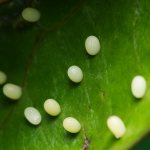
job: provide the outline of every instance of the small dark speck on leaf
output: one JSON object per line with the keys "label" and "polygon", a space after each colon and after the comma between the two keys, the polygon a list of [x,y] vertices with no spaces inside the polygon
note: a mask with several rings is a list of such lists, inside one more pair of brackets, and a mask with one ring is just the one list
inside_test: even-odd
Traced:
{"label": "small dark speck on leaf", "polygon": [[89,148],[89,146],[90,142],[88,138],[87,137],[84,141],[84,146],[83,144],[82,150],[88,150]]}
{"label": "small dark speck on leaf", "polygon": [[101,90],[100,91],[103,97],[105,96],[105,91]]}
{"label": "small dark speck on leaf", "polygon": [[85,129],[83,127],[84,137],[84,143],[82,149],[83,150],[89,150],[89,147],[90,141],[87,136],[85,132]]}

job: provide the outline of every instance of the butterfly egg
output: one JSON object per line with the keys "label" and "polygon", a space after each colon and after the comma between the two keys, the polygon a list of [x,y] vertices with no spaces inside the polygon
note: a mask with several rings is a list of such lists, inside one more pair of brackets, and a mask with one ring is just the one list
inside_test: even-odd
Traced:
{"label": "butterfly egg", "polygon": [[7,79],[7,75],[2,71],[0,71],[0,85],[4,84],[5,83]]}
{"label": "butterfly egg", "polygon": [[146,89],[146,81],[144,77],[139,75],[137,76],[135,76],[132,81],[131,84],[131,91],[132,93],[135,98],[141,98],[145,95]]}
{"label": "butterfly egg", "polygon": [[89,55],[95,55],[99,53],[100,49],[100,43],[99,39],[95,36],[92,35],[88,37],[87,38],[85,41],[85,46],[86,50]]}
{"label": "butterfly egg", "polygon": [[42,120],[40,112],[35,108],[33,107],[27,107],[24,111],[24,115],[25,117],[31,124],[36,125],[40,124],[41,120]]}
{"label": "butterfly egg", "polygon": [[82,81],[83,77],[83,73],[80,67],[74,65],[68,68],[68,73],[67,71],[68,74],[68,78],[69,76],[70,80],[76,83],[78,83]]}
{"label": "butterfly egg", "polygon": [[63,126],[65,130],[71,133],[76,133],[80,131],[81,129],[81,123],[80,125],[79,121],[72,117],[68,117],[66,118],[65,118],[63,122]]}
{"label": "butterfly egg", "polygon": [[17,100],[21,97],[22,93],[22,88],[20,86],[10,83],[8,83],[4,85],[3,88],[3,94],[7,97],[13,100]]}
{"label": "butterfly egg", "polygon": [[126,130],[126,128],[123,121],[121,120],[122,119],[117,116],[110,116],[107,120],[107,125],[111,132],[113,133],[116,138],[120,138],[125,134]]}
{"label": "butterfly egg", "polygon": [[29,22],[37,22],[40,18],[41,15],[40,14],[39,10],[36,10],[38,9],[28,7],[28,8],[23,9],[22,14],[23,19]]}
{"label": "butterfly egg", "polygon": [[53,99],[47,99],[44,103],[44,109],[48,114],[52,116],[56,116],[60,114],[61,110],[59,103],[57,101]]}

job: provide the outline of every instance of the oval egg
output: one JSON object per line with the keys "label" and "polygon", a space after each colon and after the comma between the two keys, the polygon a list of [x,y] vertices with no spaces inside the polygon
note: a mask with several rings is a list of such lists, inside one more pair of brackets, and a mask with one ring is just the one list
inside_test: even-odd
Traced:
{"label": "oval egg", "polygon": [[137,76],[135,76],[132,81],[131,84],[131,91],[134,97],[136,98],[140,98],[144,97],[146,90],[146,81],[144,77],[139,75]]}
{"label": "oval egg", "polygon": [[63,126],[65,130],[71,133],[78,133],[81,129],[81,125],[78,120],[72,117],[68,117],[66,118],[65,118],[63,122]]}
{"label": "oval egg", "polygon": [[20,86],[10,83],[8,83],[4,85],[3,88],[3,94],[7,97],[13,100],[18,100],[22,95],[22,88]]}
{"label": "oval egg", "polygon": [[113,116],[108,117],[107,121],[107,125],[109,129],[113,134],[116,138],[120,138],[124,135],[126,131],[126,127],[125,127],[124,123],[121,118],[117,117],[119,116],[111,115]]}
{"label": "oval egg", "polygon": [[99,39],[95,36],[92,35],[88,37],[87,38],[85,41],[85,48],[88,54],[91,55],[95,55],[99,53],[100,49],[100,43]]}
{"label": "oval egg", "polygon": [[67,73],[70,80],[76,83],[78,83],[82,81],[83,77],[83,73],[80,67],[79,67],[75,65],[71,66],[68,68],[68,69]]}
{"label": "oval egg", "polygon": [[44,103],[44,109],[48,114],[52,116],[56,116],[60,114],[61,110],[59,103],[57,101],[53,99],[47,99]]}
{"label": "oval egg", "polygon": [[36,108],[32,107],[27,107],[24,111],[24,115],[25,117],[31,124],[36,125],[40,124],[42,118],[40,113]]}

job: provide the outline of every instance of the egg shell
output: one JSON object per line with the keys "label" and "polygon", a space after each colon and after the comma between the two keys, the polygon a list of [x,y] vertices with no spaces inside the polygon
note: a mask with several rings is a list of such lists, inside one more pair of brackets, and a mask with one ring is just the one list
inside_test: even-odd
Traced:
{"label": "egg shell", "polygon": [[47,99],[44,103],[44,109],[48,114],[52,116],[56,116],[60,114],[61,110],[59,103],[57,101],[53,99]]}
{"label": "egg shell", "polygon": [[71,133],[78,133],[81,129],[81,125],[79,121],[73,117],[68,117],[66,118],[65,118],[63,122],[63,126],[65,130]]}
{"label": "egg shell", "polygon": [[25,117],[31,124],[36,125],[40,124],[42,119],[40,112],[35,108],[33,107],[27,107],[24,111],[24,115]]}

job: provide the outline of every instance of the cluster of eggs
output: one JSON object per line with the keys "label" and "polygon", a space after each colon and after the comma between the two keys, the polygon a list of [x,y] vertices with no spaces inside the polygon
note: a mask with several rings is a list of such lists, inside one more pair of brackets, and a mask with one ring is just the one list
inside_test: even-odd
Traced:
{"label": "cluster of eggs", "polygon": [[[8,83],[3,86],[3,91],[4,95],[10,99],[15,100],[21,99],[20,98],[22,94],[22,89],[20,86],[10,83]],[[26,108],[25,107],[24,114],[25,117],[31,124],[36,125],[40,124],[42,120],[42,117],[39,111],[35,108],[31,106]],[[86,39],[85,43],[86,51],[91,55],[95,55],[99,52],[100,48],[100,43],[97,37],[94,36],[90,36]],[[61,108],[59,104],[56,100],[52,99],[47,99],[44,103],[43,107],[46,112],[47,113],[52,116],[56,116],[60,114],[61,112]],[[71,133],[75,133],[79,132],[81,128],[81,124],[80,123],[76,118],[72,117],[66,117],[63,122],[63,126],[65,130]],[[83,77],[83,72],[79,66],[74,65],[69,67],[67,72],[69,79],[73,82],[78,83],[82,81]],[[33,9],[26,8],[22,13],[23,17],[24,18],[29,21],[32,17],[26,17],[30,14],[37,12]],[[5,83],[7,79],[7,75],[2,71],[0,71],[0,84],[4,84]],[[29,12],[26,15],[26,11]],[[92,45],[98,45],[96,46],[92,47],[94,46]],[[30,12],[27,11],[32,11]]]}
{"label": "cluster of eggs", "polygon": [[[126,130],[125,124],[124,123],[121,118],[115,115],[112,115],[108,117],[107,121],[107,125],[111,132],[113,133],[116,138],[120,138],[121,137],[125,134]],[[143,76],[138,75],[134,77],[131,83],[131,91],[134,97],[137,98],[141,98],[145,95],[146,87],[146,81]],[[13,100],[17,100],[21,97],[22,93],[22,89],[20,86],[10,83],[8,83],[3,86],[3,92],[5,96]],[[96,55],[99,53],[100,49],[100,43],[99,39],[95,36],[91,35],[93,36],[86,37],[88,38],[85,41],[85,48],[86,50],[89,55]],[[40,113],[36,108],[32,107],[26,107],[24,111],[24,115],[25,117],[31,124],[36,125],[40,124],[42,118]],[[56,116],[60,114],[61,112],[61,108],[59,104],[56,100],[52,99],[47,99],[44,103],[43,107],[46,112],[47,113],[52,116]],[[68,117],[64,119],[63,124],[64,129],[71,133],[75,133],[79,132],[81,128],[81,124],[80,123],[76,118],[72,117]],[[81,68],[78,66],[74,65],[69,67],[67,72],[69,79],[73,82],[78,83],[82,81],[83,79],[83,72]],[[22,12],[22,16],[26,21],[33,22],[37,22],[40,18],[40,13],[37,9],[33,8],[25,8]],[[7,79],[7,75],[2,71],[0,71],[0,83],[1,85],[5,83]]]}
{"label": "cluster of eggs", "polygon": [[[3,88],[3,94],[8,98],[12,100],[19,100],[22,95],[22,88],[18,85],[10,83],[9,83],[3,84],[6,82],[7,78],[7,75],[2,71],[0,71],[0,85],[2,85],[4,84]],[[42,117],[39,111],[35,108],[30,106],[30,107],[25,108],[24,113],[25,118],[31,123],[31,124],[36,125],[40,124],[42,120]],[[48,99],[44,102],[43,107],[47,114],[51,115],[52,116],[56,116],[60,114],[61,112],[61,108],[59,104],[56,100],[52,99]],[[63,122],[63,126],[68,132],[72,133],[76,133],[80,131],[81,127],[81,125],[78,120],[73,117],[66,117]]]}

